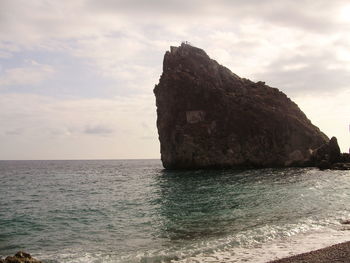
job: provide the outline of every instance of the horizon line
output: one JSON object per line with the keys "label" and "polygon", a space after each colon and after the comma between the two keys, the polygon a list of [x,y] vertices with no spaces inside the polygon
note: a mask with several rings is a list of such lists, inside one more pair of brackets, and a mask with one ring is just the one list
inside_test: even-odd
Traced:
{"label": "horizon line", "polygon": [[162,160],[159,158],[126,158],[124,159],[0,159],[0,161],[97,161],[102,160],[100,161],[106,160],[104,161],[113,160],[160,160],[158,161]]}

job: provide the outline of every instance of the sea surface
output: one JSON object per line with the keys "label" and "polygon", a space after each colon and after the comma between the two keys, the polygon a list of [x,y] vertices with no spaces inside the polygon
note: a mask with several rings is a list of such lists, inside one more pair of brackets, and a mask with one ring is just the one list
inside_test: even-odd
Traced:
{"label": "sea surface", "polygon": [[350,171],[321,171],[315,168],[237,170],[165,171],[159,160],[87,160],[83,161],[0,161],[0,256],[12,255],[19,250],[23,250],[46,262],[145,262],[261,262],[344,241],[350,240],[350,228],[340,222],[350,218]]}

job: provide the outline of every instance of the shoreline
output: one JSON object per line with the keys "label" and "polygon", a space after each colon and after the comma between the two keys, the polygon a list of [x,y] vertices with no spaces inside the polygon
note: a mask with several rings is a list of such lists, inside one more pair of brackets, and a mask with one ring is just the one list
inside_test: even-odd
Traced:
{"label": "shoreline", "polygon": [[[219,256],[217,255],[211,258],[218,260],[218,262],[244,262],[267,263],[331,263],[335,262],[340,263],[350,263],[350,241],[344,241],[342,242],[316,249],[312,249],[308,251],[289,256],[281,256],[281,258],[277,258],[275,254],[275,259],[271,259],[271,256],[275,253],[271,253],[271,251],[265,251],[265,256],[263,252],[261,258],[252,257],[241,258],[237,261],[237,258],[235,258],[234,253],[232,259],[228,254]],[[23,251],[18,251],[14,256],[10,256],[3,258],[0,257],[0,263],[42,263],[53,260],[51,258],[46,257],[42,254],[37,254],[38,258],[33,258],[30,254]],[[193,258],[189,257],[178,261],[176,260],[170,262],[209,262],[202,258]]]}
{"label": "shoreline", "polygon": [[311,263],[327,263],[331,262],[348,263],[350,262],[350,241],[337,244],[316,250],[300,254],[293,256],[275,260],[266,262],[269,263],[306,263],[304,262]]}

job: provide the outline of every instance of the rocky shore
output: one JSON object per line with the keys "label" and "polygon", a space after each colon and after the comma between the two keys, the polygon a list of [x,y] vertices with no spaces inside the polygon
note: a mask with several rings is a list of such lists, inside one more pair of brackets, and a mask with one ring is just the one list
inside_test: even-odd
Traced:
{"label": "rocky shore", "polygon": [[[349,242],[345,242],[321,249],[304,253],[286,258],[270,261],[267,263],[329,263],[333,262],[344,263],[350,263],[350,240]],[[9,256],[4,259],[0,259],[0,263],[44,263],[34,258],[28,253],[22,251],[18,251],[14,256]]]}
{"label": "rocky shore", "polygon": [[338,244],[325,248],[309,252],[294,256],[269,262],[270,263],[329,263],[333,262],[344,263],[350,263],[350,242],[346,242]]}
{"label": "rocky shore", "polygon": [[0,263],[43,263],[43,262],[38,260],[34,258],[28,253],[22,251],[18,251],[14,256],[9,256],[4,259],[1,259],[0,257]]}

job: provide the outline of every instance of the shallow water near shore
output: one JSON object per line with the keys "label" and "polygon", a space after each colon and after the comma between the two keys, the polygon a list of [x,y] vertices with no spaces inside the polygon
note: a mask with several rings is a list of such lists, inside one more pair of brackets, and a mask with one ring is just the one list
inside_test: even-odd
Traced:
{"label": "shallow water near shore", "polygon": [[314,168],[267,169],[251,170],[210,170],[188,171],[164,171],[159,160],[98,160],[94,161],[0,161],[0,256],[12,255],[19,250],[27,251],[45,262],[216,262],[260,262],[344,241],[350,240],[350,230],[339,222],[350,218],[350,171],[320,171]]}

